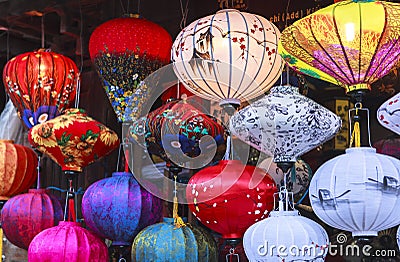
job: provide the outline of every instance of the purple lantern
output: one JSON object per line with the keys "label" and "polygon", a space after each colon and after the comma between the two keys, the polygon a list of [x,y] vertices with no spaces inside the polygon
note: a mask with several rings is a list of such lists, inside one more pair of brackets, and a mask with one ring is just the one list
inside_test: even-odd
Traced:
{"label": "purple lantern", "polygon": [[86,225],[97,234],[102,237],[112,240],[114,245],[130,245],[138,232],[145,227],[160,221],[162,214],[161,200],[142,188],[131,173],[127,172],[115,172],[112,176],[98,181],[89,186],[84,195],[82,201],[82,212]]}
{"label": "purple lantern", "polygon": [[79,223],[75,222],[71,222],[61,221],[58,226],[46,229],[33,238],[28,250],[28,262],[35,262],[51,261],[64,262],[108,262],[108,251],[107,247],[103,241],[89,231],[81,227]]}
{"label": "purple lantern", "polygon": [[62,208],[56,197],[51,194],[45,189],[30,189],[28,193],[15,196],[8,200],[1,211],[1,224],[5,235],[10,242],[19,247],[27,250],[32,240],[37,234],[46,229],[55,226],[62,220],[63,216]]}

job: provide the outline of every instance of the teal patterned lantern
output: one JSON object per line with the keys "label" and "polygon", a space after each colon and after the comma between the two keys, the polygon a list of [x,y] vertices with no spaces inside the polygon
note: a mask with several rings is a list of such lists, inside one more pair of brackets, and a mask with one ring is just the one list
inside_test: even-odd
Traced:
{"label": "teal patterned lantern", "polygon": [[169,261],[180,262],[210,262],[217,261],[217,249],[216,242],[210,234],[201,228],[187,224],[181,227],[176,227],[174,223],[174,218],[164,218],[164,221],[147,227],[140,232],[136,237],[133,243],[132,250],[132,261],[136,261],[171,262]]}

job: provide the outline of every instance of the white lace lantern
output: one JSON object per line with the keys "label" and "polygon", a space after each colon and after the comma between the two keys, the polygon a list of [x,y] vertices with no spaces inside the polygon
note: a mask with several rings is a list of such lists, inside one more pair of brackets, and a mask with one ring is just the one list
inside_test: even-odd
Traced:
{"label": "white lace lantern", "polygon": [[398,94],[392,97],[381,105],[378,110],[377,113],[377,117],[380,124],[386,128],[400,135],[400,93],[398,93]]}
{"label": "white lace lantern", "polygon": [[352,232],[352,236],[377,236],[377,232],[400,224],[400,160],[386,155],[376,153],[375,148],[367,147],[355,147],[346,149],[346,153],[338,156],[324,163],[316,172],[310,183],[309,195],[314,212],[320,219],[330,226],[343,230]]}

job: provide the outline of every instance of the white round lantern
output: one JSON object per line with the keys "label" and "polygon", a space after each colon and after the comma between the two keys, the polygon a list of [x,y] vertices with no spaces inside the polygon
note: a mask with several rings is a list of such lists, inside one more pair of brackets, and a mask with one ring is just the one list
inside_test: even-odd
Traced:
{"label": "white round lantern", "polygon": [[273,211],[268,218],[254,224],[248,228],[244,235],[243,244],[246,255],[250,262],[263,261],[323,261],[328,251],[329,241],[328,235],[322,226],[310,219],[300,216],[298,211]]}
{"label": "white round lantern", "polygon": [[283,61],[276,51],[280,33],[276,26],[261,16],[232,9],[223,9],[214,14],[194,21],[179,33],[173,44],[171,53],[175,73],[190,91],[203,98],[218,101],[221,105],[228,104],[240,105],[240,100],[249,99],[262,95],[276,82],[283,68]]}
{"label": "white round lantern", "polygon": [[400,250],[400,226],[397,231],[396,237],[398,246]]}
{"label": "white round lantern", "polygon": [[310,183],[309,194],[311,204],[316,215],[327,224],[336,228],[352,232],[352,236],[377,236],[377,232],[400,224],[400,160],[383,154],[377,154],[375,148],[365,147],[355,147],[346,149],[346,153],[330,160],[323,164],[316,172]]}
{"label": "white round lantern", "polygon": [[386,128],[400,135],[400,92],[382,104],[379,108],[377,112],[377,117],[380,124]]}

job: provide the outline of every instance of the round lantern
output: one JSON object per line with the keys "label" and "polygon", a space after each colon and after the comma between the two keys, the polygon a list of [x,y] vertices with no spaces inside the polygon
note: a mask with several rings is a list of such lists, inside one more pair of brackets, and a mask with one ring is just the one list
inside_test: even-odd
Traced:
{"label": "round lantern", "polygon": [[284,29],[280,38],[278,50],[284,60],[296,70],[313,77],[345,87],[347,92],[370,89],[371,84],[388,73],[400,59],[400,33],[398,29],[400,4],[374,0],[352,1],[348,0],[338,2],[317,11],[295,22],[290,26]]}
{"label": "round lantern", "polygon": [[133,16],[113,19],[102,24],[95,29],[92,34],[89,41],[89,50],[91,58],[96,66],[97,71],[103,81],[104,88],[116,114],[120,122],[135,119],[139,109],[144,102],[147,95],[147,86],[140,84],[146,77],[170,61],[172,39],[168,32],[160,26],[152,22],[145,19]]}
{"label": "round lantern", "polygon": [[397,244],[400,250],[400,225],[397,231],[396,237],[397,241]]}
{"label": "round lantern", "polygon": [[1,224],[5,235],[10,242],[19,247],[27,250],[31,241],[36,235],[45,229],[55,226],[63,219],[63,211],[60,203],[55,196],[51,194],[45,189],[29,189],[29,192],[24,194],[18,195],[8,200],[1,210]]}
{"label": "round lantern", "polygon": [[162,209],[161,200],[142,188],[131,173],[125,172],[115,172],[111,177],[100,180],[94,183],[86,190],[82,200],[82,212],[86,225],[94,232],[100,236],[112,240],[112,245],[130,245],[138,232],[147,226],[160,221],[162,214]]}
{"label": "round lantern", "polygon": [[272,178],[263,170],[252,166],[244,165],[238,160],[222,160],[216,165],[202,169],[190,178],[186,192],[187,200],[191,211],[202,224],[215,231],[222,234],[222,238],[230,239],[241,238],[246,229],[251,225],[267,216],[268,212],[272,210],[273,206],[273,195],[276,191],[276,186]]}
{"label": "round lantern", "polygon": [[400,135],[400,92],[382,104],[379,108],[377,112],[377,116],[378,120],[381,125],[399,135]]}
{"label": "round lantern", "polygon": [[270,91],[268,95],[253,103],[237,112],[230,120],[230,129],[233,135],[237,136],[241,140],[259,150],[273,157],[273,162],[296,162],[298,157],[330,139],[334,136],[341,126],[341,120],[339,116],[307,97],[300,94],[297,87],[289,86],[275,86]]}
{"label": "round lantern", "polygon": [[29,131],[29,141],[37,150],[47,155],[58,164],[60,165],[63,171],[81,172],[82,168],[108,154],[119,145],[119,140],[116,133],[97,121],[89,117],[83,109],[67,109],[64,114],[46,122],[35,126]]}
{"label": "round lantern", "polygon": [[32,149],[16,144],[9,140],[0,140],[0,200],[5,200],[14,195],[22,192],[28,189],[33,184],[37,177],[37,172],[36,167],[38,159],[35,153]]}
{"label": "round lantern", "polygon": [[185,226],[177,228],[174,224],[174,218],[164,218],[164,221],[147,227],[140,232],[136,237],[132,246],[132,261],[136,262],[145,261],[150,261],[167,262],[171,261],[178,262],[217,262],[217,248],[216,243],[212,236],[207,232],[199,227],[196,227],[188,224]]}
{"label": "round lantern", "polygon": [[298,211],[272,211],[269,217],[251,226],[244,234],[243,243],[246,255],[250,261],[324,261],[328,251],[329,241],[328,235],[322,226],[310,219],[300,216]]}
{"label": "round lantern", "polygon": [[239,105],[241,100],[251,99],[264,94],[277,80],[283,67],[283,62],[277,51],[277,46],[280,33],[276,26],[261,16],[232,9],[219,10],[216,14],[199,19],[193,22],[181,31],[173,43],[171,54],[175,73],[191,92],[206,99],[217,101],[222,105],[227,104]]}
{"label": "round lantern", "polygon": [[400,209],[398,208],[400,204],[399,192],[400,184],[400,160],[383,154],[377,154],[375,148],[364,147],[346,148],[346,153],[330,160],[323,164],[315,173],[310,184],[309,195],[314,212],[320,219],[330,226],[343,230],[352,232],[352,236],[376,236],[378,231],[386,229],[400,224]]}
{"label": "round lantern", "polygon": [[28,251],[28,261],[33,262],[53,261],[62,262],[105,262],[109,261],[108,256],[108,249],[104,242],[89,231],[81,227],[79,223],[75,222],[71,222],[61,221],[58,226],[52,227],[45,230],[35,236],[30,245]]}
{"label": "round lantern", "polygon": [[3,75],[3,80],[5,88],[17,110],[19,116],[28,128],[45,121],[51,119],[60,114],[71,105],[75,98],[77,84],[79,77],[79,72],[75,63],[69,58],[62,55],[43,49],[37,51],[21,54],[8,61],[4,68]]}

